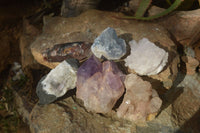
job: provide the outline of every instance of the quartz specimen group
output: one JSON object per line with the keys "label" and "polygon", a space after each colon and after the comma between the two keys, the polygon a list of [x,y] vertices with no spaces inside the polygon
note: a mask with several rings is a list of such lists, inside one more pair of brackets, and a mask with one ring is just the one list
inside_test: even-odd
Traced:
{"label": "quartz specimen group", "polygon": [[123,77],[124,76],[120,70],[119,70],[114,62],[108,61],[101,63],[98,60],[95,56],[93,56],[81,65],[78,70],[77,85],[77,90],[76,94],[77,98],[82,99],[84,103],[84,105],[87,109],[88,111],[92,111],[98,113],[107,113],[111,111],[117,100],[121,97],[124,92]]}
{"label": "quartz specimen group", "polygon": [[138,76],[134,74],[131,74],[127,75],[124,82],[125,84],[126,89],[126,93],[125,95],[122,103],[118,109],[117,112],[118,117],[124,118],[132,121],[136,121],[140,120],[141,121],[145,121],[149,115],[156,115],[160,108],[162,103],[161,99],[159,98],[157,93],[152,87],[150,83],[146,81],[144,81]]}
{"label": "quartz specimen group", "polygon": [[[89,56],[90,50],[90,44],[85,42],[78,42],[54,45],[54,47],[47,49],[43,53],[43,57],[50,62],[64,61],[62,62],[46,76],[42,78],[37,87],[36,91],[39,98],[39,102],[42,104],[47,104],[53,102],[59,97],[63,96],[68,90],[76,87],[76,97],[82,100],[87,110],[97,113],[110,113],[116,103],[124,93],[123,100],[116,113],[118,117],[127,119],[133,121],[142,120],[146,120],[149,115],[155,116],[161,107],[162,102],[157,93],[152,87],[150,83],[142,80],[142,78],[134,74],[130,74],[126,76],[120,71],[115,62],[111,61],[110,60],[117,60],[126,54],[126,44],[124,40],[117,37],[115,30],[109,27],[104,30],[100,36],[96,38],[91,48],[93,55],[80,66],[79,69],[75,59],[81,60]],[[129,42],[131,47],[131,53],[125,60],[125,65],[140,75],[154,75],[160,72],[166,64],[168,59],[168,53],[151,42],[148,39],[144,38],[137,43],[137,42],[133,40]],[[99,58],[103,57],[108,60],[100,62]]]}
{"label": "quartz specimen group", "polygon": [[77,79],[77,70],[78,68],[76,60],[70,59],[69,60],[61,62],[58,66],[50,71],[47,75],[48,76],[43,77],[38,84],[37,89],[36,87],[36,92],[39,98],[39,103],[42,104],[46,104],[50,103],[54,101],[59,97],[63,96],[68,90],[75,88]]}
{"label": "quartz specimen group", "polygon": [[168,60],[168,53],[164,50],[158,47],[153,43],[148,40],[147,38],[142,38],[144,39],[139,40],[138,44],[135,40],[133,40],[129,42],[131,49],[131,53],[125,60],[126,64],[125,65],[132,69],[137,73],[140,75],[155,75],[162,71],[163,68],[166,64]]}
{"label": "quartz specimen group", "polygon": [[100,36],[95,39],[93,44],[91,48],[91,49],[93,53],[96,57],[100,58],[104,57],[110,60],[115,60],[119,59],[126,54],[126,44],[124,40],[120,38],[117,37],[116,31],[112,28],[108,27],[102,32]]}

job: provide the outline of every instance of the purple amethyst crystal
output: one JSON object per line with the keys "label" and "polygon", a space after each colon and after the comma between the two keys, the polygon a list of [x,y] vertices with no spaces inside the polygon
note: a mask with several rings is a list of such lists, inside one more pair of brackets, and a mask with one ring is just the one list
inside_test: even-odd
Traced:
{"label": "purple amethyst crystal", "polygon": [[77,90],[76,94],[77,98],[78,98],[84,101],[84,105],[87,109],[88,111],[92,111],[98,113],[107,113],[111,111],[116,102],[122,95],[124,91],[124,87],[123,83],[121,79],[124,75],[123,74],[117,67],[115,63],[110,61],[106,61],[102,63],[99,62],[96,57],[93,56],[88,60],[78,69],[77,86]]}
{"label": "purple amethyst crystal", "polygon": [[[87,61],[82,64],[78,70],[77,74],[78,78],[78,82],[80,83],[77,83],[77,88],[81,87],[83,83],[90,77],[95,73],[99,71],[101,71],[102,67],[101,68],[101,63],[95,56],[91,56]],[[79,86],[80,84],[81,86]]]}

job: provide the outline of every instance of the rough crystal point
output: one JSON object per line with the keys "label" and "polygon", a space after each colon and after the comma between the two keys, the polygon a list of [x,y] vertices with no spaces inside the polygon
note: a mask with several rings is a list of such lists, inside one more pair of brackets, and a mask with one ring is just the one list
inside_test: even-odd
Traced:
{"label": "rough crystal point", "polygon": [[152,89],[152,87],[150,83],[146,81],[144,81],[138,76],[134,74],[130,74],[126,76],[125,81],[126,93],[123,100],[122,104],[120,106],[117,111],[117,116],[123,118],[133,121],[145,121],[149,115],[157,113],[161,106],[162,102],[158,95],[156,91]]}
{"label": "rough crystal point", "polygon": [[111,111],[116,102],[122,95],[124,91],[124,86],[122,80],[121,80],[123,76],[122,72],[118,69],[115,63],[110,61],[103,62],[102,65],[94,56],[82,64],[78,70],[77,85],[77,90],[76,95],[79,99],[83,100],[84,104],[88,111],[92,111],[98,113],[107,113]]}
{"label": "rough crystal point", "polygon": [[114,29],[109,27],[103,31],[100,36],[96,38],[91,48],[92,51],[95,56],[99,58],[104,57],[110,60],[114,60],[119,59],[126,54],[126,44],[124,40],[120,38],[118,38],[116,33]]}
{"label": "rough crystal point", "polygon": [[38,84],[37,89],[36,87],[36,92],[39,98],[39,103],[42,104],[46,104],[50,103],[54,101],[59,97],[63,96],[68,90],[75,88],[77,79],[77,70],[78,68],[76,60],[70,59],[69,60],[61,62],[58,66],[50,71],[47,76],[43,77]]}
{"label": "rough crystal point", "polygon": [[125,65],[129,67],[130,69],[134,69],[134,71],[140,75],[155,75],[162,71],[163,68],[166,64],[168,60],[168,53],[162,49],[158,47],[153,43],[148,40],[147,38],[142,38],[138,43],[134,40],[130,41],[129,43],[131,47],[131,53],[125,60]]}

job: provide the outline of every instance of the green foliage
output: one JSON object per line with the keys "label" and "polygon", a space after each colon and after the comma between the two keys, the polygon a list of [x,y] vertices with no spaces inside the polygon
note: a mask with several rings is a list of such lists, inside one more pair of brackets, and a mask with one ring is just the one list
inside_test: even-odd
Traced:
{"label": "green foliage", "polygon": [[17,131],[17,127],[18,127],[20,123],[20,119],[19,116],[16,111],[12,105],[14,99],[13,98],[13,94],[11,89],[6,86],[3,88],[2,89],[2,96],[0,98],[0,132],[7,133],[15,132]]}
{"label": "green foliage", "polygon": [[13,87],[17,89],[20,88],[24,87],[24,86],[28,80],[26,76],[22,74],[21,74],[19,79],[17,80],[15,80],[9,79],[6,84],[1,90],[0,101],[0,133],[10,133],[17,132],[17,130],[22,122],[19,115],[16,110],[14,103],[14,98],[13,89],[12,89]]}
{"label": "green foliage", "polygon": [[[130,19],[145,20],[151,20],[159,18],[168,14],[173,11],[180,6],[180,4],[185,0],[175,0],[173,4],[171,4],[171,6],[169,8],[162,12],[153,16],[145,17],[143,17],[144,12],[148,9],[148,6],[146,5],[150,5],[151,1],[152,0],[142,0],[138,9],[136,12],[136,15],[134,16],[130,16],[122,17],[126,19]],[[170,1],[168,0],[169,5],[170,3]],[[144,9],[141,9],[142,8]]]}
{"label": "green foliage", "polygon": [[138,8],[136,14],[135,12],[135,17],[142,17],[145,13],[150,4],[151,4],[152,0],[142,0]]}

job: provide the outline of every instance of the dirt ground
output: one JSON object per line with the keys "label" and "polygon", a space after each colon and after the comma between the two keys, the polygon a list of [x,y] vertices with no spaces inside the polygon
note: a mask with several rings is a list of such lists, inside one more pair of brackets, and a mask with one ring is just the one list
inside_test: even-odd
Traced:
{"label": "dirt ground", "polygon": [[0,54],[0,56],[5,56],[4,52],[9,56],[5,57],[0,58],[5,60],[3,64],[1,64],[2,71],[0,73],[0,132],[5,133],[10,133],[14,132],[21,133],[30,133],[29,128],[21,119],[19,115],[16,111],[14,105],[11,104],[13,101],[12,91],[8,88],[7,87],[6,82],[8,78],[9,72],[9,70],[14,62],[19,62],[20,64],[20,58],[21,58],[20,54],[19,45],[19,38],[22,31],[22,23],[23,17],[31,16],[33,14],[39,10],[44,6],[42,1],[37,0],[33,1],[21,0],[18,1],[14,0],[7,1],[5,0],[1,0],[0,3],[0,38],[6,38],[6,42],[8,39],[8,49],[10,50],[3,50]]}

